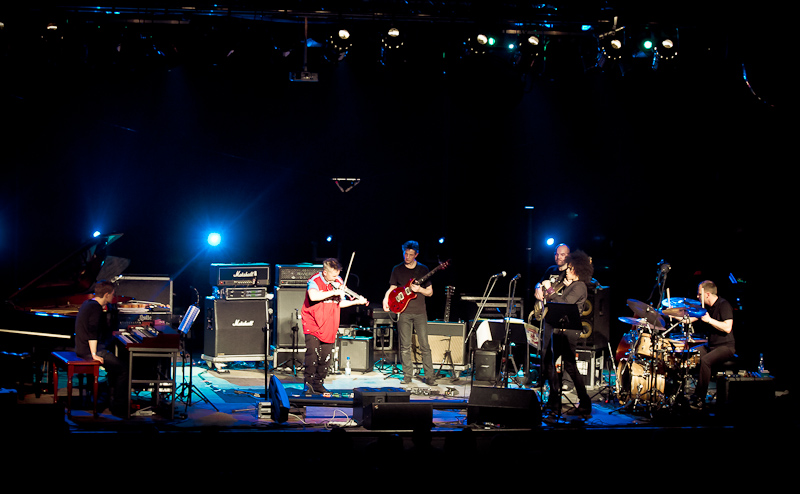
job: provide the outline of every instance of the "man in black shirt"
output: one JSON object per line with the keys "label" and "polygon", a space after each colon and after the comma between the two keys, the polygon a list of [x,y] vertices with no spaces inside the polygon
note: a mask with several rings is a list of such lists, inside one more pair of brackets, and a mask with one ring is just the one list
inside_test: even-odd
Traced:
{"label": "man in black shirt", "polygon": [[[704,406],[711,375],[711,366],[724,362],[733,358],[735,354],[735,340],[732,332],[733,320],[733,308],[728,301],[718,296],[717,286],[711,281],[706,280],[698,285],[698,297],[703,303],[706,312],[700,319],[704,324],[698,332],[706,334],[708,338],[707,344],[699,348],[700,362],[698,380],[691,403],[692,408],[700,408]],[[697,318],[690,318],[693,322],[698,320]]]}
{"label": "man in black shirt", "polygon": [[[407,306],[398,316],[397,330],[398,334],[402,368],[404,375],[403,384],[411,384],[414,366],[412,347],[413,332],[416,332],[418,344],[421,352],[425,382],[429,385],[435,385],[435,380],[431,349],[429,343],[427,329],[427,322],[426,297],[433,296],[433,289],[430,282],[425,282],[421,285],[413,283],[408,288],[418,296],[409,301]],[[389,311],[389,296],[395,288],[404,286],[412,279],[419,280],[428,274],[429,270],[426,266],[416,261],[419,251],[419,244],[415,241],[408,241],[403,246],[404,262],[395,266],[390,274],[390,286],[383,299],[383,307],[385,311]]]}
{"label": "man in black shirt", "polygon": [[112,413],[122,416],[125,412],[124,408],[127,404],[127,381],[128,377],[127,366],[111,350],[112,330],[108,325],[107,306],[112,303],[115,295],[114,286],[110,281],[100,280],[95,283],[94,297],[84,302],[79,309],[75,325],[75,353],[80,357],[86,360],[96,360],[105,368],[108,385],[111,389],[111,399],[110,408]]}

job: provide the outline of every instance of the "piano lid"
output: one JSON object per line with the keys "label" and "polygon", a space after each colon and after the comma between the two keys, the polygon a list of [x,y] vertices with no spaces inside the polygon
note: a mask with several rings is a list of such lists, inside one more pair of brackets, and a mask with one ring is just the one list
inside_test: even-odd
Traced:
{"label": "piano lid", "polygon": [[123,236],[122,232],[96,236],[39,276],[8,297],[8,301],[17,308],[39,310],[58,307],[67,304],[74,297],[80,298],[93,292],[93,285],[99,279],[113,280],[121,274],[131,261],[125,259],[108,256],[109,245]]}

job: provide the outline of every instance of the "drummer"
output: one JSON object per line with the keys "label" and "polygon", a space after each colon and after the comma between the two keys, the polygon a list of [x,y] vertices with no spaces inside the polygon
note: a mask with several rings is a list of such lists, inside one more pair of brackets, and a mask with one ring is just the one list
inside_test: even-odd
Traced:
{"label": "drummer", "polygon": [[694,317],[690,319],[693,323],[699,319],[706,326],[699,331],[707,335],[708,339],[706,344],[698,348],[700,361],[698,381],[690,405],[693,409],[703,409],[710,380],[712,366],[724,362],[733,358],[735,354],[735,340],[732,332],[733,322],[733,308],[727,300],[718,296],[718,289],[714,282],[707,280],[698,285],[698,297],[706,310],[700,318]]}

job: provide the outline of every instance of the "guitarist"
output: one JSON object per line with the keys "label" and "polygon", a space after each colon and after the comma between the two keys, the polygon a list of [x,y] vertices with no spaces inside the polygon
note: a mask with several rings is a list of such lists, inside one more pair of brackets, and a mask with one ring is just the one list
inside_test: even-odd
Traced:
{"label": "guitarist", "polygon": [[[412,380],[414,365],[412,350],[413,331],[417,334],[418,342],[422,355],[424,375],[426,384],[435,386],[435,380],[431,350],[428,339],[427,322],[426,298],[433,295],[433,285],[428,281],[420,285],[412,282],[409,289],[417,295],[398,316],[397,326],[402,367],[404,375],[402,384],[410,384]],[[427,267],[417,261],[419,250],[418,242],[411,240],[402,245],[404,261],[393,268],[390,277],[390,286],[383,299],[383,309],[389,313],[389,295],[395,288],[405,286],[411,279],[418,280],[424,277],[430,271]]]}

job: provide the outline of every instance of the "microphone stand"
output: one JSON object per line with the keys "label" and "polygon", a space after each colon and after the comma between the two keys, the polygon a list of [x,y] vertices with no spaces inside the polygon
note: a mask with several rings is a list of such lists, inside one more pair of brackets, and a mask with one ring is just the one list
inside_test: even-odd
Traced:
{"label": "microphone stand", "polygon": [[[516,289],[517,281],[521,276],[518,274],[512,278],[509,284],[509,289],[505,316],[504,327],[505,334],[504,337],[503,356],[501,360],[501,387],[506,388],[508,387],[508,373],[509,359],[513,360],[513,355],[510,349],[509,339],[510,327],[510,319],[511,309],[513,302],[513,296]],[[517,370],[515,365],[513,370]]]}
{"label": "microphone stand", "polygon": [[[471,339],[476,327],[477,322],[496,284],[498,278],[504,276],[505,272],[501,275],[494,275],[490,277],[484,290],[481,301],[478,307],[477,313],[473,319],[472,324],[466,338],[466,342],[471,342]],[[475,373],[475,362],[474,360],[477,349],[470,344],[471,348],[470,353],[470,366],[472,369],[472,376],[470,382],[470,389],[474,383]]]}

